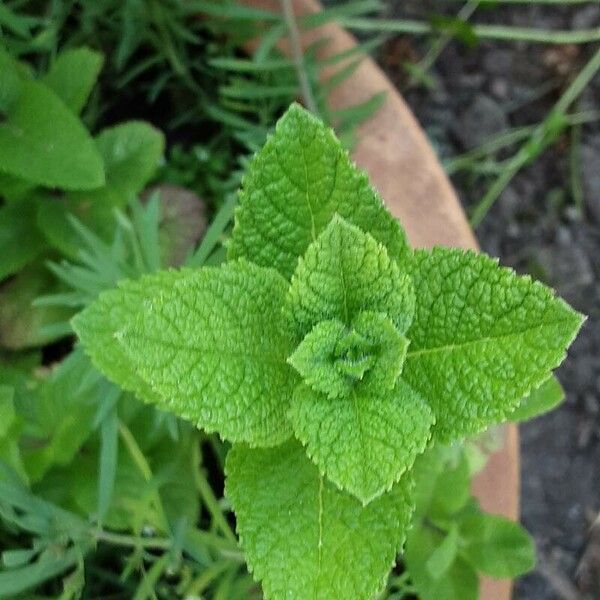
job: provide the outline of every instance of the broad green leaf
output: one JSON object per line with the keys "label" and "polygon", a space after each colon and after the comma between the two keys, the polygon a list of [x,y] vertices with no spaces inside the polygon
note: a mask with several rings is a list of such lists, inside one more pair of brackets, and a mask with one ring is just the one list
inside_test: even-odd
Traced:
{"label": "broad green leaf", "polygon": [[582,324],[583,318],[548,288],[528,277],[518,277],[509,269],[499,267],[496,261],[486,256],[457,249],[436,248],[432,252],[416,251],[411,270],[417,301],[414,320],[407,336],[411,341],[402,376],[429,402],[437,418],[433,433],[442,441],[448,441],[481,431],[490,424],[503,420],[516,408],[522,398],[546,379],[551,371],[564,359],[566,350]]}
{"label": "broad green leaf", "polygon": [[91,137],[80,121],[48,87],[36,81],[23,81],[18,99],[13,101],[4,120],[0,125],[0,171],[19,177],[36,184],[48,187],[56,187],[68,190],[88,190],[104,185],[104,172],[102,160]]}
{"label": "broad green leaf", "polygon": [[424,450],[429,438],[433,419],[429,406],[407,385],[400,379],[393,390],[384,391],[358,385],[345,397],[329,398],[314,391],[302,384],[295,389],[289,415],[296,437],[305,444],[307,453],[323,474],[340,488],[353,494],[365,505],[389,489],[412,465],[416,456]]}
{"label": "broad green leaf", "polygon": [[75,351],[56,367],[49,376],[38,384],[19,405],[20,413],[27,423],[26,433],[30,443],[22,448],[22,457],[29,478],[33,481],[37,481],[43,477],[52,466],[69,464],[92,433],[93,417],[97,410],[96,403],[104,400],[104,388],[96,379],[96,384],[85,389],[84,384],[92,369],[90,362],[81,351]]}
{"label": "broad green leaf", "polygon": [[529,395],[522,399],[516,410],[509,416],[510,420],[514,422],[526,421],[541,415],[557,407],[565,399],[565,394],[561,385],[556,376],[552,375],[538,387],[531,391]]}
{"label": "broad green leaf", "polygon": [[493,577],[502,578],[515,577],[531,570],[535,565],[535,550],[533,542],[529,535],[519,524],[502,517],[481,512],[475,512],[460,521],[460,534],[463,541],[461,548],[461,553],[464,557],[475,569]]}
{"label": "broad green leaf", "polygon": [[161,132],[149,124],[141,121],[130,121],[102,130],[95,140],[97,148],[104,161],[106,176],[106,183],[104,187],[89,193],[76,195],[81,200],[90,199],[98,203],[122,207],[126,205],[129,200],[141,192],[156,170],[164,150],[164,137]]}
{"label": "broad green leaf", "polygon": [[44,240],[37,228],[35,219],[37,204],[34,200],[29,199],[21,202],[12,202],[0,207],[0,280],[18,271],[31,262],[43,252],[45,244]]}
{"label": "broad green leaf", "polygon": [[4,115],[8,113],[19,96],[21,92],[24,75],[20,64],[0,47],[0,115]]}
{"label": "broad green leaf", "polygon": [[262,584],[266,599],[292,598],[370,600],[381,589],[403,543],[412,509],[410,478],[404,478],[388,493],[365,507],[351,496],[339,491],[319,474],[297,442],[289,442],[281,446],[267,449],[251,449],[243,445],[234,445],[227,458],[226,471],[226,493],[234,508],[242,547],[245,552],[250,571]]}
{"label": "broad green leaf", "polygon": [[349,325],[359,313],[366,310],[383,313],[393,321],[400,333],[405,333],[412,321],[415,303],[414,291],[410,279],[389,256],[387,250],[371,236],[335,215],[329,224],[300,260],[292,278],[287,301],[287,308],[295,324],[295,328],[300,339],[322,320],[335,319]]}
{"label": "broad green leaf", "polygon": [[86,47],[64,50],[58,56],[42,80],[64,103],[73,113],[79,114],[83,108],[96,82],[103,63],[103,55]]}
{"label": "broad green leaf", "polygon": [[393,389],[401,372],[408,345],[408,341],[397,330],[390,320],[380,313],[362,312],[354,319],[350,328],[336,320],[321,321],[307,335],[288,360],[310,388],[331,398],[346,396],[357,386],[365,386],[374,391],[389,391]]}
{"label": "broad green leaf", "polygon": [[132,392],[141,400],[148,402],[160,402],[160,397],[151,387],[148,382],[138,374],[123,347],[115,338],[115,333],[134,322],[144,303],[150,298],[173,286],[175,282],[192,272],[185,270],[178,271],[170,270],[146,276],[136,280],[126,280],[119,284],[118,288],[102,293],[94,303],[72,319],[72,325],[94,365],[112,381],[125,390]]}
{"label": "broad green leaf", "polygon": [[366,175],[354,165],[331,130],[304,109],[294,103],[278,123],[275,132],[255,157],[244,179],[234,228],[229,248],[229,258],[243,257],[259,265],[276,268],[287,278],[292,276],[299,256],[303,255],[310,243],[314,242],[336,213],[373,235],[376,240],[384,244],[393,259],[401,259],[410,254],[404,233],[396,220],[386,211],[379,196],[370,186]]}
{"label": "broad green leaf", "polygon": [[[254,445],[270,445],[282,442],[292,433],[284,417],[297,379],[285,361],[291,350],[281,308],[288,283],[275,271],[260,268],[244,261],[223,267],[185,272],[165,278],[165,273],[142,279],[136,290],[140,295],[134,307],[118,292],[103,294],[72,323],[99,368],[120,385],[127,385],[142,396],[209,431],[218,431],[221,436],[232,441],[246,441]],[[115,368],[97,355],[107,353],[108,345],[120,345],[120,349],[109,351],[126,357],[125,367]],[[151,390],[150,398],[140,386],[140,381]]]}
{"label": "broad green leaf", "polygon": [[424,525],[422,526],[414,527],[409,531],[404,554],[404,561],[420,600],[477,600],[478,596],[479,584],[477,573],[463,558],[457,557],[446,570],[442,576],[437,578],[432,575],[428,567],[428,562],[444,542],[446,538],[443,534]]}

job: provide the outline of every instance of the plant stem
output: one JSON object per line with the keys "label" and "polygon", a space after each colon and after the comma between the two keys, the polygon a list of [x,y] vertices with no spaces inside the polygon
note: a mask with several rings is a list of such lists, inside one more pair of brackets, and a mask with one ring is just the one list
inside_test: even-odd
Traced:
{"label": "plant stem", "polygon": [[[600,28],[572,31],[557,30],[559,31],[498,25],[479,25],[472,25],[472,32],[480,39],[486,39],[510,41],[520,41],[536,43],[563,44],[582,44],[600,41]],[[366,18],[350,18],[341,20],[341,24],[350,29],[366,31],[374,31],[394,33],[405,33],[419,35],[436,34],[436,28],[425,21],[411,20],[381,20]]]}
{"label": "plant stem", "polygon": [[300,35],[292,5],[292,0],[281,0],[281,5],[284,18],[289,34],[290,48],[297,75],[301,93],[305,106],[309,110],[314,114],[318,116],[318,109],[304,63],[304,58],[300,39]]}
{"label": "plant stem", "polygon": [[[121,420],[119,423],[119,434],[134,462],[140,471],[144,479],[147,483],[151,483],[153,478],[153,474],[149,465],[135,438],[129,429]],[[159,493],[157,489],[153,489],[153,495],[155,507],[162,526],[165,531],[169,531],[169,524]]]}
{"label": "plant stem", "polygon": [[[470,151],[463,154],[447,160],[443,162],[444,168],[447,174],[451,175],[463,169],[468,168],[475,162],[490,154],[492,154],[519,142],[531,136],[537,125],[531,125],[512,129],[490,138],[486,140],[479,146]],[[600,120],[600,111],[584,111],[565,116],[565,124],[575,127]]]}
{"label": "plant stem", "polygon": [[[426,73],[433,65],[448,43],[455,37],[449,33],[445,33],[435,39],[425,56],[419,61],[416,65],[421,72]],[[463,21],[467,21],[473,14],[481,2],[481,0],[468,0],[457,14],[457,18]],[[416,83],[415,77],[411,77],[408,84],[409,88]]]}
{"label": "plant stem", "polygon": [[237,546],[237,538],[226,519],[220,507],[212,489],[206,478],[202,472],[201,467],[200,444],[196,443],[193,450],[193,475],[195,484],[203,502],[210,514],[213,522],[228,540]]}
{"label": "plant stem", "polygon": [[93,531],[93,536],[96,540],[108,543],[113,545],[126,547],[162,550],[167,550],[171,548],[172,541],[167,538],[146,538],[114,533],[100,529]]}
{"label": "plant stem", "polygon": [[538,153],[548,144],[553,132],[553,126],[560,119],[564,120],[564,114],[569,107],[581,93],[600,68],[600,50],[599,48],[562,95],[542,123],[536,127],[528,141],[524,143],[514,156],[510,160],[505,169],[494,182],[483,198],[476,207],[471,216],[470,222],[473,227],[477,227],[481,222],[491,207],[509,183],[524,165],[531,160],[532,156]]}

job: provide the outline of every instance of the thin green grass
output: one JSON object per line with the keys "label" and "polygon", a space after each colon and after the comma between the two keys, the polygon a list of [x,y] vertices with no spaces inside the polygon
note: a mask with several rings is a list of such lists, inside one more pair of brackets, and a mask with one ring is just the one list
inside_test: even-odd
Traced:
{"label": "thin green grass", "polygon": [[[470,25],[470,29],[477,39],[514,42],[518,41],[534,43],[555,44],[583,44],[600,42],[600,28],[571,31],[564,31],[497,25],[474,24]],[[348,28],[356,31],[398,33],[418,35],[428,35],[444,33],[444,29],[424,21],[407,19],[397,20],[388,19],[382,20],[367,18],[341,18],[341,24]]]}
{"label": "thin green grass", "polygon": [[537,125],[527,140],[513,156],[479,203],[471,213],[470,222],[473,227],[477,227],[485,217],[495,202],[516,174],[542,152],[557,136],[565,128],[565,115],[567,110],[579,96],[600,69],[600,50],[599,48],[561,96],[552,109],[541,123]]}

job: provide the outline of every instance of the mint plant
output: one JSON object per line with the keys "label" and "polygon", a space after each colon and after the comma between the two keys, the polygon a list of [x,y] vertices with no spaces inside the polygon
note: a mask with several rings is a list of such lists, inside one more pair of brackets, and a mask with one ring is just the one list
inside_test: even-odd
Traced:
{"label": "mint plant", "polygon": [[503,268],[487,256],[457,249],[411,250],[402,229],[328,128],[297,105],[290,107],[244,177],[226,265],[165,271],[120,283],[119,288],[105,292],[71,322],[92,361],[109,379],[146,401],[151,402],[232,443],[226,466],[226,492],[236,513],[238,534],[250,569],[261,582],[266,598],[371,598],[384,584],[388,571],[402,547],[413,510],[412,464],[432,443],[451,443],[508,419],[524,397],[548,379],[580,327],[583,318],[545,286]]}

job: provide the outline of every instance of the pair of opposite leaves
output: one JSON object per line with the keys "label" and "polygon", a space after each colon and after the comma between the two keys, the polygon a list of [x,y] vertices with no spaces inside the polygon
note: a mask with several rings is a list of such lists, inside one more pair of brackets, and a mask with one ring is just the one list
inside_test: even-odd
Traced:
{"label": "pair of opposite leaves", "polygon": [[[328,128],[295,104],[278,123],[276,131],[253,161],[244,179],[229,251],[229,263],[219,268],[160,272],[136,281],[123,282],[118,289],[105,293],[72,322],[94,363],[109,377],[126,389],[236,444],[228,459],[228,487],[241,529],[244,512],[259,511],[264,498],[251,496],[252,479],[289,480],[288,488],[280,488],[280,501],[294,486],[300,464],[316,487],[309,492],[318,497],[318,581],[337,579],[323,567],[323,503],[328,493],[342,516],[341,505],[350,501],[352,518],[381,523],[381,513],[397,515],[387,524],[398,529],[393,546],[383,557],[388,567],[401,541],[410,503],[406,476],[391,490],[402,496],[402,508],[384,492],[397,483],[432,437],[446,443],[503,420],[529,391],[542,383],[562,360],[583,319],[548,288],[500,267],[489,257],[454,249],[412,252],[397,221],[386,210],[364,174],[357,170]],[[267,540],[260,544],[261,529],[246,519],[246,550],[259,578],[269,577],[260,554],[275,546]],[[295,435],[317,468],[313,467],[296,442],[285,442]],[[278,597],[277,583],[268,582],[273,597]],[[355,586],[352,592],[356,597],[366,596]]]}

